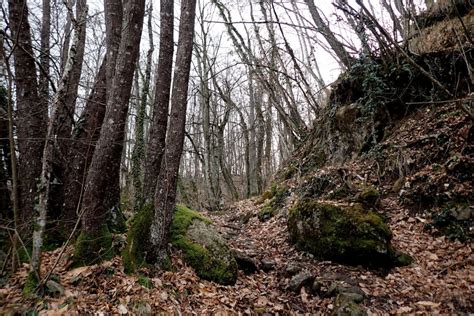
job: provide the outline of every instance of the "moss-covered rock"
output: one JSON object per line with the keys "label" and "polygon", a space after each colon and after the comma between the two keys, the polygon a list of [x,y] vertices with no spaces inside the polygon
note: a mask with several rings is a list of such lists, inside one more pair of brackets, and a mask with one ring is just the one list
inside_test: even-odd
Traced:
{"label": "moss-covered rock", "polygon": [[357,201],[362,204],[366,207],[370,208],[374,208],[378,206],[380,199],[380,192],[373,186],[364,186],[361,191],[358,195],[357,197]]}
{"label": "moss-covered rock", "polygon": [[214,227],[211,221],[199,213],[178,204],[173,220],[171,231],[171,239],[172,245],[182,251],[188,264],[194,268],[199,277],[222,284],[234,284],[237,278],[237,264],[233,255],[223,239]]}
{"label": "moss-covered rock", "polygon": [[267,202],[261,209],[258,214],[259,220],[263,222],[273,217],[284,204],[285,200],[289,194],[288,188],[282,185],[273,184],[262,196]]}
{"label": "moss-covered rock", "polygon": [[124,269],[125,273],[132,273],[146,264],[146,254],[148,250],[149,243],[148,242],[150,231],[150,227],[153,217],[153,204],[147,204],[142,208],[132,220],[127,236],[127,242],[122,254]]}
{"label": "moss-covered rock", "polygon": [[[190,266],[194,268],[196,272],[201,278],[213,281],[222,284],[234,284],[237,277],[237,264],[233,255],[227,245],[225,241],[216,230],[210,220],[199,213],[179,204],[175,209],[171,229],[171,242],[174,247],[182,251],[186,260]],[[151,254],[149,241],[150,233],[150,228],[153,218],[153,205],[146,205],[132,220],[127,239],[127,244],[122,254],[125,273],[132,273],[144,266],[154,258],[147,258],[147,254]]]}
{"label": "moss-covered rock", "polygon": [[289,211],[288,226],[291,239],[299,248],[307,251],[319,258],[354,265],[361,265],[369,267],[389,267],[397,264],[394,256],[395,252],[390,243],[391,237],[390,229],[384,222],[379,214],[372,210],[364,208],[361,204],[345,207],[336,206],[331,204],[319,203],[314,200],[301,200]]}
{"label": "moss-covered rock", "polygon": [[97,235],[88,235],[83,232],[77,238],[75,245],[75,249],[73,257],[74,267],[89,265],[99,263],[99,262],[112,259],[115,254],[112,242],[112,235],[108,229],[107,225],[103,225],[100,229]]}

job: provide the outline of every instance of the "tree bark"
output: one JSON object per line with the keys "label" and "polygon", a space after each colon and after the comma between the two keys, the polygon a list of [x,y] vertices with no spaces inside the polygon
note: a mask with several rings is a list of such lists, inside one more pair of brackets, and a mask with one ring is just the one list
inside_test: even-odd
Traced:
{"label": "tree bark", "polygon": [[148,32],[149,48],[147,54],[146,65],[141,98],[139,103],[135,125],[135,143],[132,155],[132,172],[134,191],[134,207],[136,211],[141,207],[143,202],[142,198],[143,184],[143,165],[145,158],[145,152],[144,129],[146,110],[150,84],[152,57],[154,49],[153,40],[152,17],[152,4],[150,3],[148,20],[147,24],[148,28]]}
{"label": "tree bark", "polygon": [[81,14],[77,20],[73,21],[75,32],[74,38],[68,54],[68,58],[52,105],[52,115],[48,124],[46,139],[43,151],[42,164],[42,169],[40,177],[38,210],[38,214],[33,233],[33,245],[32,250],[30,271],[39,278],[40,276],[41,253],[43,242],[43,236],[46,225],[48,203],[50,196],[50,185],[51,175],[53,168],[53,152],[56,138],[54,136],[58,132],[54,129],[58,128],[57,120],[61,118],[59,115],[67,105],[68,98],[68,86],[74,75],[74,70],[76,67],[78,48],[80,44],[81,36],[77,29],[80,24],[85,22],[87,14],[87,8],[85,5],[81,10]]}
{"label": "tree bark", "polygon": [[[31,38],[30,27],[28,20],[28,8],[25,0],[8,0],[11,33],[14,43],[13,51],[14,61],[17,108],[16,115],[16,128],[18,140],[19,160],[19,197],[20,203],[19,207],[21,223],[26,225],[32,218],[37,190],[37,180],[41,172],[41,163],[44,140],[46,133],[46,122],[48,114],[48,107],[39,99],[37,76]],[[29,227],[22,227],[21,231],[28,231]]]}
{"label": "tree bark", "polygon": [[86,263],[98,259],[95,255],[99,255],[104,251],[110,251],[103,246],[110,247],[111,241],[107,235],[106,220],[108,210],[108,192],[111,184],[119,181],[120,162],[123,146],[125,125],[127,116],[132,83],[137,60],[145,10],[145,0],[125,0],[124,5],[124,13],[123,30],[116,62],[115,75],[111,85],[111,89],[107,91],[107,103],[104,121],[87,176],[82,207],[84,214],[82,220],[82,229],[76,245],[75,259],[82,263]]}
{"label": "tree bark", "polygon": [[[100,133],[106,110],[107,96],[107,91],[110,91],[115,70],[116,60],[121,38],[122,23],[123,13],[122,2],[118,0],[105,0],[104,4],[106,27],[106,55],[103,60],[97,74],[93,88],[89,95],[83,112],[74,129],[72,137],[73,140],[68,152],[68,159],[69,163],[64,180],[64,205],[62,217],[62,222],[65,229],[64,233],[69,235],[77,219],[85,187],[86,178]],[[113,196],[118,194],[118,183],[112,186],[109,194]],[[113,204],[111,197],[108,197],[109,204]]]}
{"label": "tree bark", "polygon": [[174,1],[170,0],[161,0],[160,5],[160,41],[159,58],[155,76],[155,96],[153,104],[153,118],[149,133],[145,166],[144,187],[143,197],[146,202],[152,202],[154,197],[157,181],[160,171],[161,163],[164,152],[167,128],[171,81],[173,58],[173,51],[174,47],[173,38],[174,13],[173,6]]}
{"label": "tree bark", "polygon": [[170,129],[166,138],[166,145],[164,158],[158,179],[155,196],[155,212],[150,229],[150,240],[154,257],[158,266],[163,266],[166,262],[168,258],[168,245],[170,229],[173,213],[175,207],[177,180],[184,141],[188,88],[190,73],[190,68],[193,46],[194,24],[196,4],[196,0],[183,0],[181,3],[181,12],[177,53],[175,69],[173,81],[172,104],[169,123]]}

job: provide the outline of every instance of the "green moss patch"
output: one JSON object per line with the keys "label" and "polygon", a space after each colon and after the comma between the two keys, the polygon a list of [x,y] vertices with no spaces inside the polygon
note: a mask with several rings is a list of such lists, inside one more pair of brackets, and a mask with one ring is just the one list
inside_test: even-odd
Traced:
{"label": "green moss patch", "polygon": [[218,233],[213,226],[211,221],[197,212],[189,209],[181,205],[178,205],[173,219],[171,231],[171,239],[172,245],[182,251],[188,264],[194,268],[199,277],[225,285],[230,284],[234,284],[237,278],[237,264],[233,256],[222,237]]}
{"label": "green moss patch", "polygon": [[289,194],[288,189],[283,185],[272,184],[269,190],[266,191],[261,197],[268,201],[261,209],[258,215],[259,220],[263,222],[267,220],[276,215],[279,209],[284,206],[285,200]]}
{"label": "green moss patch", "polygon": [[146,254],[148,251],[150,232],[150,226],[153,219],[153,204],[149,204],[144,206],[132,220],[127,237],[127,242],[122,254],[124,269],[125,273],[133,273],[141,267],[146,265]]}
{"label": "green moss patch", "polygon": [[393,255],[394,251],[390,243],[391,235],[390,229],[384,222],[381,216],[373,210],[367,209],[361,204],[349,207],[341,207],[330,204],[320,203],[314,200],[301,200],[289,212],[288,226],[291,239],[300,249],[310,252],[318,258],[353,265],[361,265],[369,267],[385,267],[397,265]]}
{"label": "green moss patch", "polygon": [[23,286],[23,290],[22,291],[24,296],[30,296],[35,294],[35,291],[39,284],[39,282],[38,278],[36,274],[32,272],[30,272],[27,277]]}
{"label": "green moss patch", "polygon": [[88,235],[82,232],[77,239],[75,245],[75,249],[73,259],[74,262],[73,267],[89,265],[95,264],[103,261],[112,259],[115,254],[112,242],[112,235],[108,229],[107,225],[103,225],[100,229],[97,235]]}

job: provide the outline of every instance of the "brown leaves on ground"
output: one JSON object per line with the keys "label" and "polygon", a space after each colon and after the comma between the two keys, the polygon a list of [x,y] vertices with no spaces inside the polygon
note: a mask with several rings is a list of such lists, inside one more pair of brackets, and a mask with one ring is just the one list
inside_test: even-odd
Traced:
{"label": "brown leaves on ground", "polygon": [[[226,236],[233,235],[230,244],[258,259],[271,258],[277,262],[276,269],[267,273],[261,271],[252,275],[244,275],[241,271],[236,286],[222,286],[199,279],[191,268],[187,267],[176,253],[172,259],[178,271],[151,274],[144,269],[140,274],[149,278],[153,286],[149,289],[139,284],[139,276],[124,275],[120,257],[98,265],[66,270],[67,262],[63,259],[57,271],[61,284],[66,287],[64,296],[59,298],[26,299],[21,296],[21,285],[26,276],[26,265],[11,279],[6,287],[0,290],[1,314],[11,311],[25,311],[33,308],[45,315],[69,314],[74,313],[81,314],[95,312],[107,314],[136,314],[144,310],[159,312],[179,312],[189,314],[218,313],[234,313],[255,314],[264,312],[286,314],[322,313],[329,312],[334,306],[333,298],[320,298],[303,289],[298,293],[292,293],[286,288],[290,279],[284,275],[284,269],[288,263],[295,263],[319,276],[346,278],[355,282],[369,297],[362,303],[371,313],[412,313],[416,312],[433,313],[472,312],[474,307],[474,272],[472,246],[430,236],[423,231],[423,218],[410,218],[404,209],[399,209],[394,201],[384,200],[383,207],[392,208],[391,226],[394,234],[394,244],[403,251],[407,252],[416,259],[410,267],[394,268],[386,277],[358,267],[348,267],[328,262],[316,261],[309,256],[294,249],[287,239],[286,223],[283,213],[262,224],[254,215],[247,224],[241,226],[229,221],[248,212],[257,212],[252,200],[238,203],[229,215],[211,215]],[[45,253],[44,260],[44,272],[49,269],[60,251]],[[238,234],[229,234],[229,230],[236,230],[240,227]]]}

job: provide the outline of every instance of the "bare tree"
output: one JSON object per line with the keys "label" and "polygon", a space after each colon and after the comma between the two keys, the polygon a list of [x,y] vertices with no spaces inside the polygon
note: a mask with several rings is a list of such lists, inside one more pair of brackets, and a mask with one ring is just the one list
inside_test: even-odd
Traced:
{"label": "bare tree", "polygon": [[64,180],[64,204],[61,221],[65,227],[65,233],[69,234],[77,219],[77,213],[80,208],[87,174],[95,149],[100,133],[106,110],[108,83],[111,87],[121,36],[123,10],[121,2],[113,0],[104,1],[106,28],[106,55],[103,59],[95,80],[93,87],[86,101],[85,108],[80,117],[76,125],[72,134],[72,141],[68,151],[68,166]]}
{"label": "bare tree", "polygon": [[[28,19],[28,9],[26,0],[9,0],[9,20],[11,31],[11,36],[14,42],[13,49],[17,108],[16,115],[16,130],[18,139],[19,159],[19,199],[20,203],[19,208],[22,223],[27,224],[32,218],[37,190],[37,181],[41,172],[41,163],[44,141],[46,133],[46,124],[48,109],[39,97],[36,67],[31,38],[30,27]],[[23,227],[22,231],[28,231],[27,227]]]}
{"label": "bare tree", "polygon": [[176,192],[180,160],[182,153],[185,134],[185,128],[188,88],[190,73],[190,68],[193,46],[194,25],[196,0],[183,0],[181,4],[181,11],[179,31],[179,36],[175,69],[173,79],[173,86],[170,117],[169,124],[170,127],[166,139],[166,146],[163,161],[157,183],[155,197],[155,212],[150,229],[150,240],[154,257],[158,266],[165,264],[168,259],[168,245],[171,223],[176,200]]}
{"label": "bare tree", "polygon": [[[76,245],[75,260],[80,264],[103,259],[102,255],[111,253],[111,241],[105,221],[108,211],[107,192],[111,184],[119,181],[120,162],[124,138],[124,132],[133,78],[138,56],[145,9],[145,0],[128,0],[124,1],[123,29],[113,79],[107,94],[107,104],[105,117],[87,176],[82,207],[83,213],[81,234],[78,239]],[[117,0],[115,4],[121,3]],[[111,70],[107,69],[110,75]]]}
{"label": "bare tree", "polygon": [[160,0],[160,39],[159,58],[155,78],[155,94],[153,104],[153,118],[149,133],[145,166],[146,172],[144,178],[144,200],[147,202],[152,202],[154,197],[156,185],[156,180],[159,176],[162,158],[164,153],[168,120],[168,114],[170,95],[171,80],[173,61],[173,38],[174,12],[173,1],[169,0]]}
{"label": "bare tree", "polygon": [[150,88],[152,57],[154,49],[153,39],[152,18],[152,11],[153,9],[151,1],[148,11],[148,20],[147,24],[148,28],[148,34],[149,48],[147,52],[145,71],[142,90],[135,125],[135,143],[132,155],[132,172],[134,191],[134,205],[136,211],[142,205],[143,175],[143,165],[145,158],[145,151],[144,128],[147,103]]}

